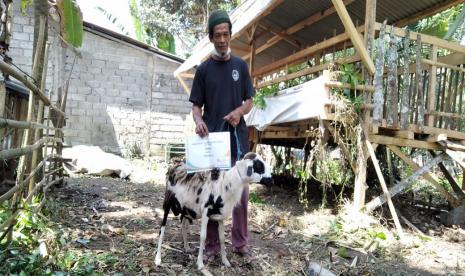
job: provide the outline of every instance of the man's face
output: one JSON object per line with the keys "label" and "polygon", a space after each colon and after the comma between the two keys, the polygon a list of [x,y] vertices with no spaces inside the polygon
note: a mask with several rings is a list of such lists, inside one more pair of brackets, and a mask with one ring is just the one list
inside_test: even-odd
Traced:
{"label": "man's face", "polygon": [[213,29],[213,35],[210,39],[210,40],[214,45],[215,48],[217,52],[223,55],[227,53],[229,47],[231,36],[229,29],[229,24],[227,23],[223,23],[216,25]]}

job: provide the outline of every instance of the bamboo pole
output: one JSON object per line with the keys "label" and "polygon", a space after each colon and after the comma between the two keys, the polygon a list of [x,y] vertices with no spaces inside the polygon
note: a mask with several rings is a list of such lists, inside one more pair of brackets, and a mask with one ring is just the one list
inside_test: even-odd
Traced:
{"label": "bamboo pole", "polygon": [[[435,64],[431,64],[429,78],[429,84],[428,88],[429,94],[427,105],[427,109],[430,113],[431,112],[435,110],[435,106],[434,105],[436,101],[436,89],[437,71],[437,67]],[[437,56],[438,48],[436,45],[432,45],[431,48],[430,54],[430,58],[433,63],[437,62]],[[427,125],[430,126],[434,126],[434,115],[430,115],[426,118],[428,118]]]}
{"label": "bamboo pole", "polygon": [[[41,86],[40,88],[43,92],[44,88],[45,90],[47,73],[48,63],[48,55],[49,45],[50,44],[46,43],[43,64],[43,69],[41,79]],[[39,155],[39,151],[41,150],[41,146],[38,147],[38,148],[33,151],[31,163],[31,170],[35,168],[37,165],[37,163]],[[38,113],[37,118],[37,123],[39,124],[43,124],[44,103],[41,101],[39,101]],[[34,138],[34,142],[39,140],[40,139],[41,131],[40,129],[35,129]],[[28,191],[32,190],[35,184],[36,179],[35,174],[31,179],[29,183],[29,187]]]}
{"label": "bamboo pole", "polygon": [[46,125],[34,122],[30,122],[11,120],[3,118],[0,118],[0,128],[8,128],[27,129],[55,129],[52,127],[46,126]]}
{"label": "bamboo pole", "polygon": [[[40,147],[45,143],[49,142],[53,142],[57,140],[57,138],[43,137],[45,138],[42,138],[32,145],[19,148],[12,149],[0,151],[0,160],[5,159],[9,159],[21,156],[32,153],[34,150]],[[17,180],[21,181],[20,179]]]}
{"label": "bamboo pole", "polygon": [[423,83],[421,69],[421,51],[422,43],[421,39],[422,39],[420,34],[417,34],[416,60],[416,84],[417,104],[417,109],[418,115],[417,119],[420,129],[423,129],[425,124],[424,123],[424,119],[425,109],[424,104],[423,87]]}
{"label": "bamboo pole", "polygon": [[[42,51],[42,47],[44,43],[46,28],[45,30],[46,20],[44,16],[40,16],[39,29],[39,33],[37,41],[36,52],[35,52],[33,65],[32,72],[33,79],[37,79],[39,74],[39,55],[38,53]],[[18,164],[17,173],[17,183],[22,181],[23,176],[26,170],[27,165],[26,164],[27,160],[24,154],[20,154],[20,159]],[[29,93],[28,110],[27,117],[27,121],[31,122],[33,119],[35,99],[34,94],[30,89]],[[29,144],[30,134],[30,129],[25,129],[23,138],[22,149],[31,148],[26,146]],[[23,151],[18,151],[21,153]],[[0,156],[2,155],[0,152]]]}
{"label": "bamboo pole", "polygon": [[[441,107],[439,111],[446,112],[447,108],[445,107],[447,96],[447,88],[446,84],[451,82],[452,74],[452,70],[448,70],[446,67],[445,70],[443,82],[443,89],[441,95],[442,96],[441,101]],[[439,123],[438,127],[441,128],[443,127],[443,118],[439,118]]]}

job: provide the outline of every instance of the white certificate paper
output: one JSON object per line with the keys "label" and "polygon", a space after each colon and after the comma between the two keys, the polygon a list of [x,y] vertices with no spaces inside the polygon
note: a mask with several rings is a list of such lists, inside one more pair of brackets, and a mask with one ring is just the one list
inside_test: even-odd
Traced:
{"label": "white certificate paper", "polygon": [[187,169],[188,173],[209,170],[214,168],[225,169],[231,169],[230,132],[212,132],[206,137],[202,138],[198,135],[192,136],[188,136],[186,140],[186,149]]}

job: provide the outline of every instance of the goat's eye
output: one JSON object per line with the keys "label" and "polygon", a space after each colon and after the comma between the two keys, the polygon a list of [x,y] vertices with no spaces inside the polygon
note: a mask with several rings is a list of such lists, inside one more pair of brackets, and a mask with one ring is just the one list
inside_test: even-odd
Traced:
{"label": "goat's eye", "polygon": [[254,160],[253,163],[253,169],[255,173],[262,174],[265,172],[265,168],[263,163],[259,160]]}

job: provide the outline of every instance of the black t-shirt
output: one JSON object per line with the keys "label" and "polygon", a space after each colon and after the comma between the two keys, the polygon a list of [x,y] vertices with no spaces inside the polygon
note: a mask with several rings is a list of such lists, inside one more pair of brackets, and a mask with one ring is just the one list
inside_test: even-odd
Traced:
{"label": "black t-shirt", "polygon": [[[236,139],[234,135],[234,128],[227,123],[223,118],[232,111],[243,104],[244,101],[254,96],[254,91],[248,70],[247,64],[241,59],[232,55],[228,61],[218,61],[210,58],[198,66],[195,75],[189,101],[198,106],[203,108],[203,118],[208,128],[209,132],[230,131],[231,135],[231,150],[234,160],[237,153]],[[248,137],[248,131],[244,120],[242,117],[239,124],[236,128],[241,147],[242,154],[249,152]]]}

